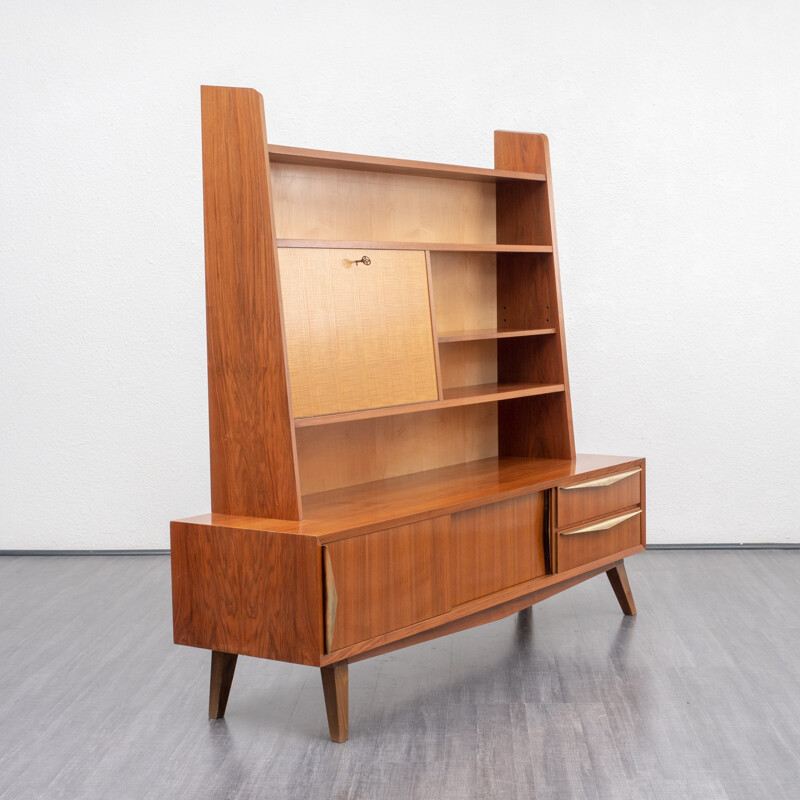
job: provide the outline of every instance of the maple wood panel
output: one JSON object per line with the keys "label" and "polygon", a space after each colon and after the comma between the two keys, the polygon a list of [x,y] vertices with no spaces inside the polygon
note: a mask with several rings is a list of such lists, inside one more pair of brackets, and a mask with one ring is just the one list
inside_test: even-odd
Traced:
{"label": "maple wood panel", "polygon": [[498,255],[494,254],[431,253],[431,269],[436,315],[436,326],[439,331],[481,329],[495,327],[497,323],[496,305],[497,291],[496,264]]}
{"label": "maple wood panel", "polygon": [[584,565],[605,557],[642,545],[642,514],[639,513],[606,530],[599,530],[582,533],[570,533],[570,531],[559,531],[557,537],[557,568],[560,573]]}
{"label": "maple wood panel", "polygon": [[496,383],[498,379],[497,342],[491,339],[479,339],[448,343],[440,343],[439,347],[443,390],[452,389],[457,387]]}
{"label": "maple wood panel", "polygon": [[458,605],[532,579],[545,573],[544,538],[544,492],[539,492],[515,499],[488,505],[451,515],[450,570],[453,605]]}
{"label": "maple wood panel", "polygon": [[441,614],[449,610],[447,555],[448,551],[449,517],[438,517],[426,521],[376,532],[327,545],[338,599],[332,638],[332,651]]}
{"label": "maple wood panel", "polygon": [[[438,400],[438,392],[426,257],[423,251],[377,251],[309,249],[280,249],[279,256],[285,327],[294,416],[304,417]],[[369,265],[360,261],[367,257]]]}
{"label": "maple wood panel", "polygon": [[[276,235],[282,239],[306,239],[415,242],[496,243],[495,212],[495,185],[488,183],[425,177],[385,172],[322,168],[304,165],[273,163],[272,174]],[[530,244],[550,244],[544,241]]]}
{"label": "maple wood panel", "polygon": [[497,455],[497,403],[488,403],[408,415],[391,416],[306,428],[297,428],[297,442],[300,478],[303,494],[309,494],[356,485],[467,462],[472,462]]}
{"label": "maple wood panel", "polygon": [[558,488],[557,509],[558,528],[565,528],[580,522],[639,505],[641,500],[641,468],[636,470],[617,481],[615,475],[608,475],[601,479],[585,482],[589,484],[611,480],[615,482],[602,486],[586,485],[579,483],[569,487]]}
{"label": "maple wood panel", "polygon": [[513,383],[491,383],[466,386],[451,386],[442,390],[440,400],[393,406],[387,406],[356,411],[295,419],[295,428],[314,427],[388,416],[411,415],[470,405],[491,403],[502,400],[548,394],[563,393],[565,387],[563,383],[511,382]]}
{"label": "maple wood panel", "polygon": [[247,655],[318,666],[322,650],[322,612],[320,548],[313,538],[289,534],[174,521],[171,525],[171,560],[174,634],[175,642],[226,653]]}
{"label": "maple wood panel", "polygon": [[224,514],[300,519],[292,412],[289,399],[274,240],[270,220],[270,187],[262,97],[254,91],[203,86],[201,95],[202,111],[203,193],[204,197],[211,496],[212,511]]}

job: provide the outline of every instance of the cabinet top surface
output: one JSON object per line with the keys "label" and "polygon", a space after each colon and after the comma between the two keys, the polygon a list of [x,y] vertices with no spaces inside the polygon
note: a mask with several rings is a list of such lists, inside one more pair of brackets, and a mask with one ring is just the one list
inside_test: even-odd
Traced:
{"label": "cabinet top surface", "polygon": [[610,470],[617,471],[644,464],[644,459],[616,456],[578,455],[575,461],[550,459],[490,458],[304,496],[303,503],[305,517],[301,522],[216,514],[207,514],[182,520],[186,523],[299,534],[317,537],[322,542],[334,540],[499,501],[560,485],[567,485]]}

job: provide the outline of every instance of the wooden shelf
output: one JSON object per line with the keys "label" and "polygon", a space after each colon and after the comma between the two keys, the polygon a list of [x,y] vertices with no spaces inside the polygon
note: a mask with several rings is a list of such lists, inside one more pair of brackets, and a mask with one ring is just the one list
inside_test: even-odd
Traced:
{"label": "wooden shelf", "polygon": [[273,145],[268,148],[270,164],[285,164],[365,171],[374,171],[415,176],[493,183],[505,181],[533,181],[542,182],[547,179],[543,173],[531,173],[507,170],[500,170],[399,159],[394,159]]}
{"label": "wooden shelf", "polygon": [[438,337],[439,343],[459,342],[492,339],[524,337],[556,334],[556,328],[528,329],[507,329],[487,328],[483,329],[439,332]]}
{"label": "wooden shelf", "polygon": [[485,403],[543,394],[557,393],[564,391],[564,384],[527,384],[484,384],[475,386],[457,387],[443,390],[444,398],[440,400],[404,405],[385,407],[295,419],[295,428],[301,428],[373,418],[444,409],[453,407]]}
{"label": "wooden shelf", "polygon": [[276,239],[278,248],[316,248],[331,249],[402,250],[449,252],[521,253],[553,253],[552,245],[529,245],[482,243],[477,244],[429,242],[416,242],[402,241],[398,242],[380,241],[358,241],[336,240],[302,239]]}

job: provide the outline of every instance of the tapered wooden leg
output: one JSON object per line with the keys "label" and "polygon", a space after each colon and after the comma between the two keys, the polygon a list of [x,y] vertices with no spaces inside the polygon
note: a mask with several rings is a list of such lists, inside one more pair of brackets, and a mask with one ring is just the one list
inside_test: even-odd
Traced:
{"label": "tapered wooden leg", "polygon": [[637,614],[633,597],[629,583],[624,563],[621,561],[606,572],[607,575],[621,608],[624,614],[632,616]]}
{"label": "tapered wooden leg", "polygon": [[334,742],[344,742],[348,739],[349,731],[348,706],[348,664],[344,662],[321,668],[321,675],[330,735],[330,739]]}
{"label": "tapered wooden leg", "polygon": [[212,651],[209,705],[209,717],[214,719],[224,717],[238,656],[239,655],[216,651]]}

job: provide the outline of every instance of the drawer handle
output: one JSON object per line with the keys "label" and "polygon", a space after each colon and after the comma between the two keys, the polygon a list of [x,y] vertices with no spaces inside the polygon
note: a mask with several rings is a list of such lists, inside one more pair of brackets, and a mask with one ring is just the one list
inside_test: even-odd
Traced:
{"label": "drawer handle", "polygon": [[633,517],[641,513],[641,508],[637,510],[582,527],[578,529],[560,532],[560,535],[564,536],[580,534],[584,533],[608,530]]}
{"label": "drawer handle", "polygon": [[333,636],[338,605],[338,596],[336,588],[331,557],[328,547],[322,546],[324,585],[325,636],[325,652],[330,653],[333,647]]}
{"label": "drawer handle", "polygon": [[559,487],[563,491],[610,486],[626,478],[641,472],[641,468],[636,469],[589,481],[583,483]]}

